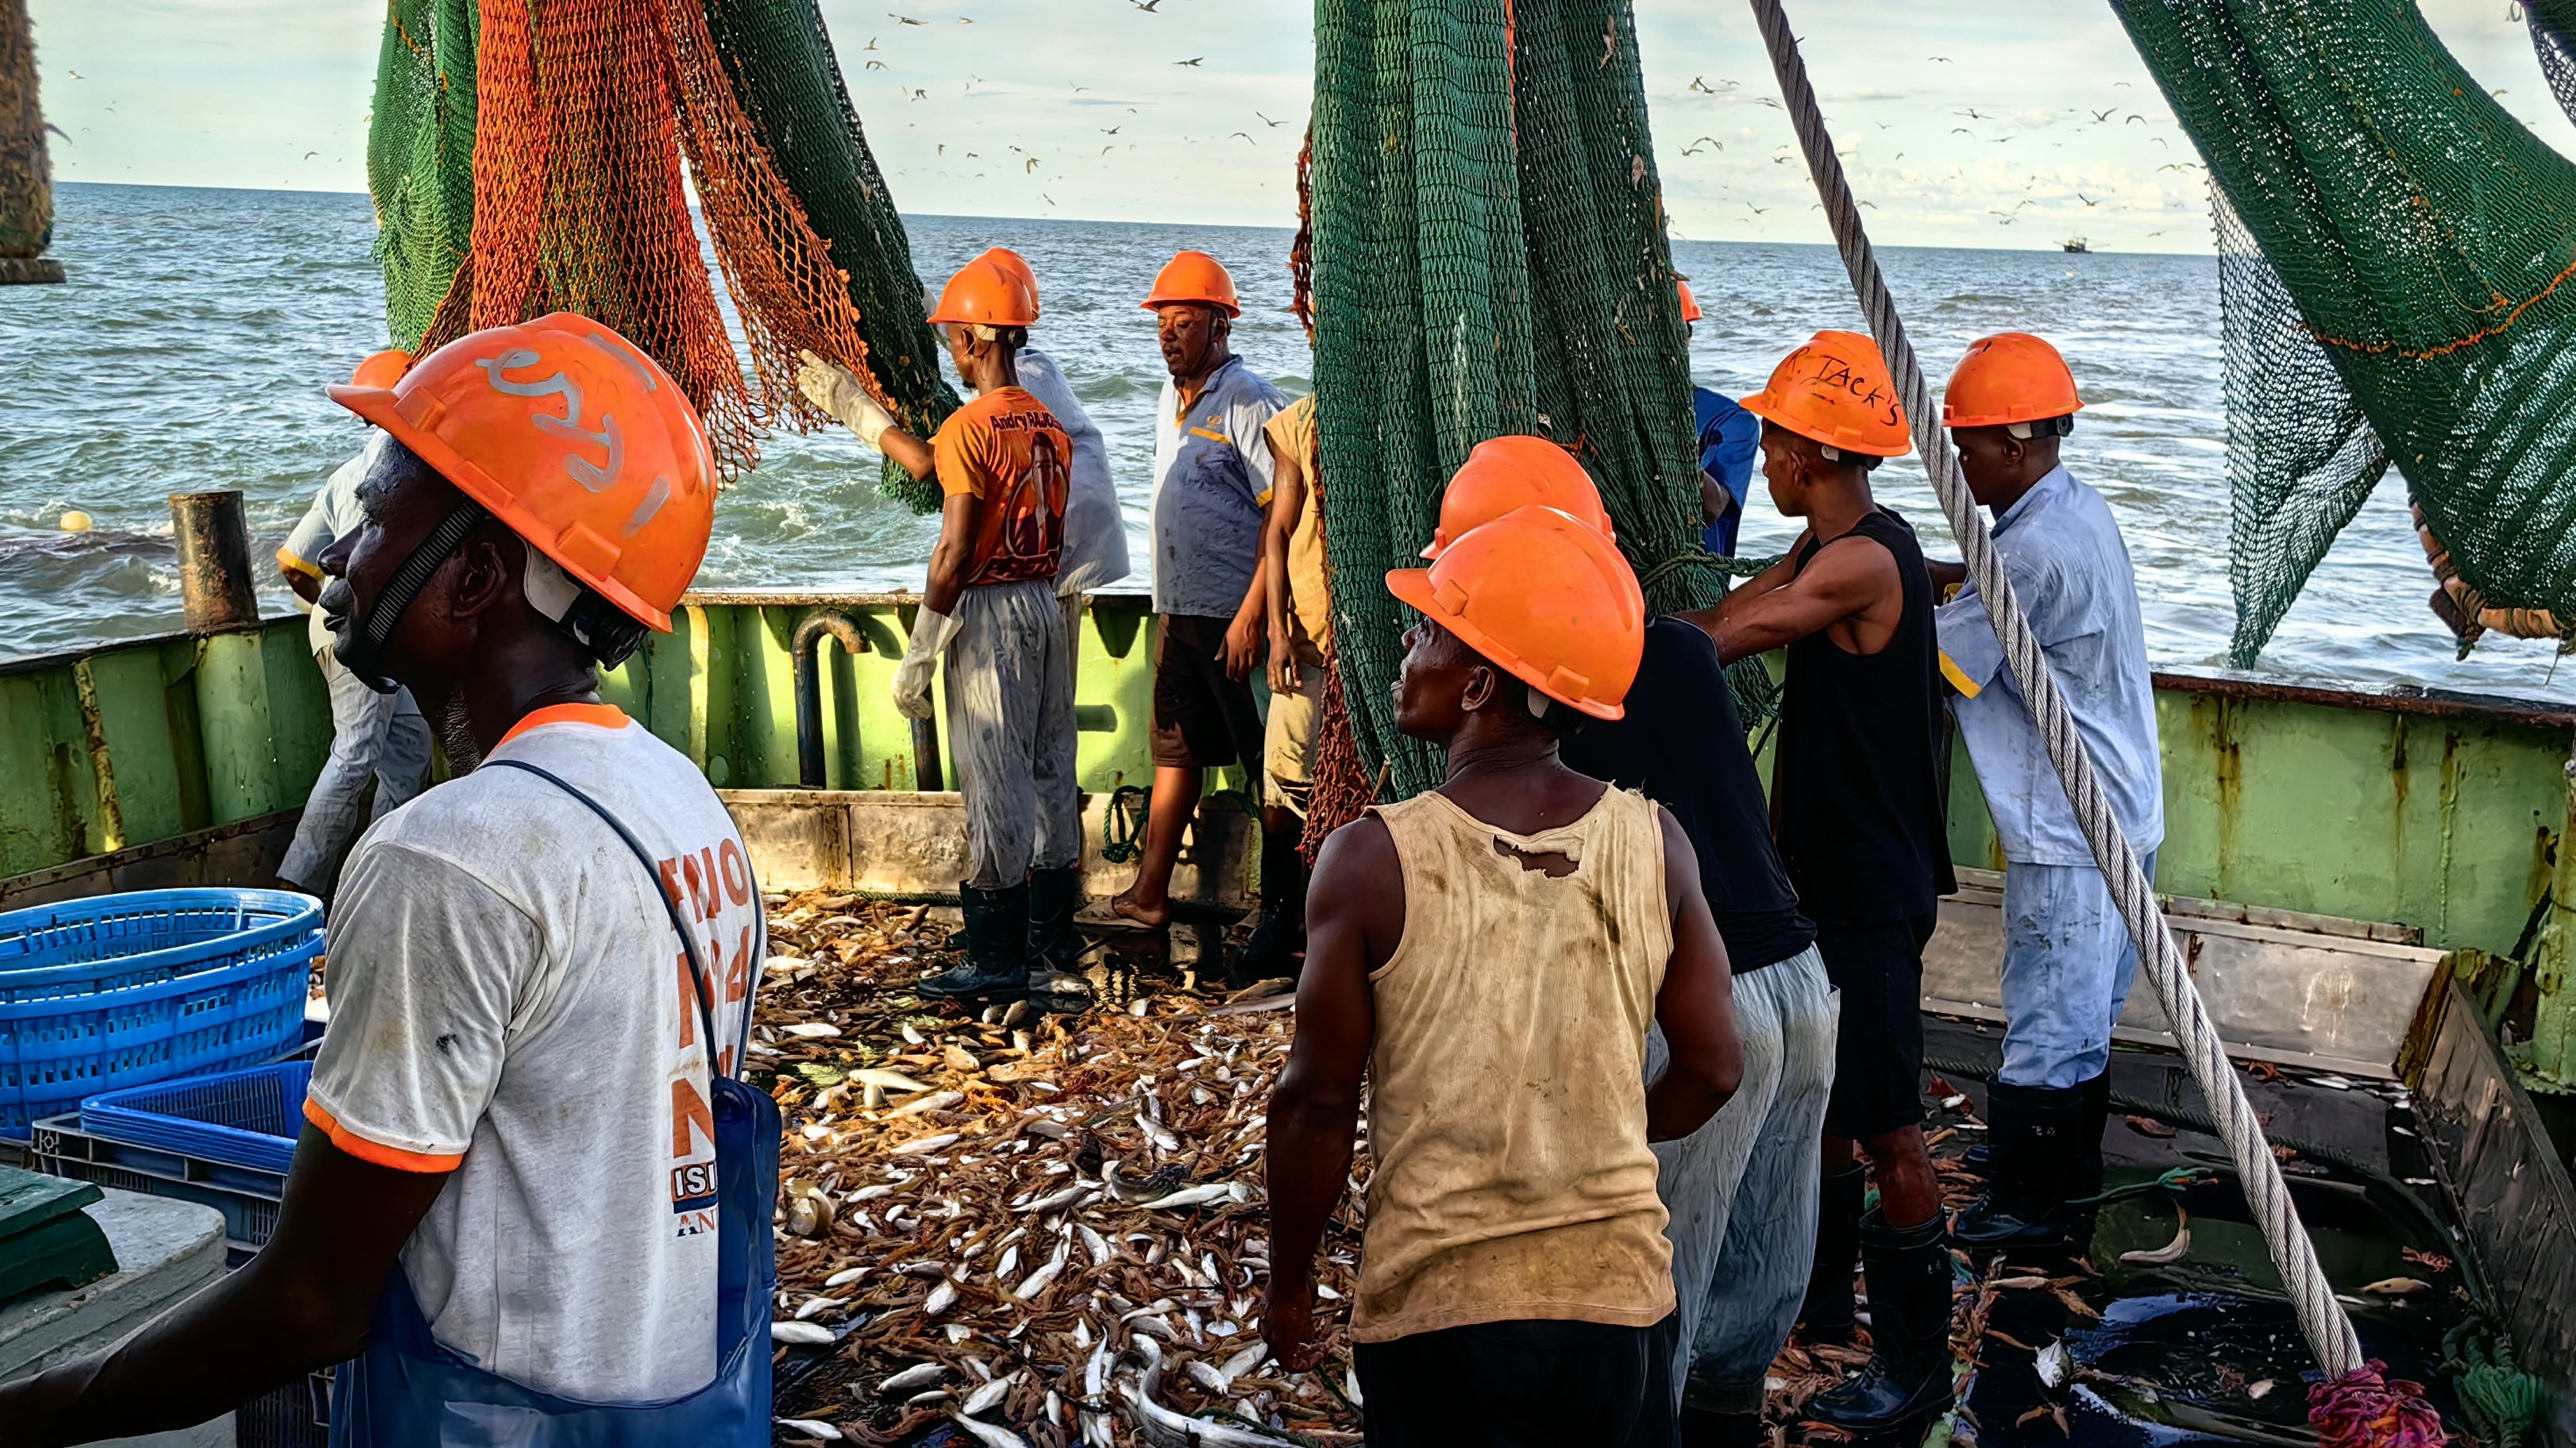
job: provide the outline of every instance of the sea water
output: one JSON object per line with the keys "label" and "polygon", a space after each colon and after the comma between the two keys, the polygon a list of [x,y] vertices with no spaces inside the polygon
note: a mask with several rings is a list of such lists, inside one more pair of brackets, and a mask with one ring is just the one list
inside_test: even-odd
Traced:
{"label": "sea water", "polygon": [[[181,620],[166,494],[240,488],[263,563],[330,469],[360,446],[364,429],[320,392],[385,341],[372,212],[364,195],[70,185],[59,188],[56,248],[71,277],[65,286],[0,288],[0,658],[178,629]],[[2066,351],[2087,402],[2066,457],[2114,507],[2137,565],[2152,657],[2160,667],[2220,667],[2232,628],[2216,263],[2206,257],[1894,248],[1881,253],[1911,332],[1936,380],[1974,337],[2007,328],[2041,333]],[[1106,437],[1139,571],[1122,586],[1145,587],[1154,411],[1163,375],[1151,316],[1138,306],[1160,264],[1182,246],[1212,251],[1232,268],[1247,307],[1234,332],[1236,350],[1293,396],[1311,386],[1311,351],[1289,314],[1288,230],[922,216],[908,219],[920,275],[934,281],[992,243],[1021,250],[1040,276],[1045,314],[1036,340],[1055,356]],[[2462,663],[2424,602],[2434,586],[2392,473],[2320,568],[2261,660],[2271,675],[2372,686],[2405,683],[2576,700],[2576,669],[2558,678],[2549,644],[2496,640]],[[702,586],[874,590],[919,585],[937,525],[877,496],[875,458],[837,429],[767,438],[759,467],[723,496]],[[1734,396],[1757,389],[1778,357],[1819,328],[1863,326],[1831,248],[1676,241],[1673,254],[1707,312],[1691,343],[1697,379]],[[1879,495],[1915,522],[1934,556],[1956,554],[1916,460],[1899,460],[1878,472]],[[1779,551],[1797,531],[1771,510],[1757,477],[1741,548]],[[75,507],[93,515],[94,532],[63,534],[58,519]],[[262,601],[283,610],[289,599],[271,576]]]}

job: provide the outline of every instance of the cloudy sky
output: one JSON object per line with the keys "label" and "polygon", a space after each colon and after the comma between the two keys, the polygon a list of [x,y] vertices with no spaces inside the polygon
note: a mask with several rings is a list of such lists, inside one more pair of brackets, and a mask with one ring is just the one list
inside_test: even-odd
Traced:
{"label": "cloudy sky", "polygon": [[[974,0],[822,0],[839,58],[875,149],[904,210],[924,213],[1293,225],[1293,164],[1311,95],[1311,7],[1285,0]],[[2208,215],[2195,159],[2106,5],[2065,0],[1988,0],[1976,6],[1924,6],[1916,0],[1792,0],[1815,81],[1882,242],[2032,248],[2086,234],[2098,249],[2206,250]],[[32,0],[47,114],[69,137],[54,144],[64,180],[363,191],[363,140],[383,8],[345,0]],[[1826,240],[1746,7],[1731,0],[1636,0],[1657,148],[1676,232],[1693,240]],[[2440,35],[2504,104],[2561,149],[2576,154],[2576,137],[2542,80],[2512,0],[2423,0]]]}

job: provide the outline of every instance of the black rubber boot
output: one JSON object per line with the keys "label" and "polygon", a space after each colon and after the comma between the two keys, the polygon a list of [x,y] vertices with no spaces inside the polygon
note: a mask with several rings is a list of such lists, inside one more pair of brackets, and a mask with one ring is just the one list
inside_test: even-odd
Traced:
{"label": "black rubber boot", "polygon": [[2047,1245],[2066,1241],[2074,1224],[2065,1205],[2070,1195],[2089,1195],[2095,1187],[2078,1187],[2090,1134],[2090,1158],[2098,1182],[2100,1121],[2090,1115],[2086,1087],[2038,1088],[1997,1081],[1990,1088],[1988,1113],[1992,1151],[1987,1192],[1959,1214],[1951,1235],[1960,1245],[1977,1248]]}
{"label": "black rubber boot", "polygon": [[1031,875],[1028,953],[1030,1000],[1045,1010],[1061,1013],[1077,1013],[1094,1003],[1089,983],[1082,975],[1081,959],[1084,946],[1073,921],[1085,898],[1079,867],[1034,870]]}
{"label": "black rubber boot", "polygon": [[983,890],[961,881],[960,890],[966,945],[964,962],[946,972],[920,981],[915,989],[923,996],[997,1000],[1018,999],[1028,990],[1031,887],[1027,882],[1000,890]]}
{"label": "black rubber boot", "polygon": [[1245,980],[1296,974],[1294,956],[1305,948],[1304,926],[1307,867],[1298,849],[1299,831],[1264,831],[1261,848],[1261,910],[1256,928],[1233,962],[1234,971]]}
{"label": "black rubber boot", "polygon": [[1861,1224],[1858,1235],[1872,1317],[1873,1357],[1859,1375],[1811,1401],[1808,1417],[1859,1434],[1886,1433],[1947,1407],[1953,1394],[1954,1374],[1950,1343],[1952,1261],[1944,1243],[1940,1216],[1910,1228],[1889,1228],[1880,1212],[1872,1210]]}
{"label": "black rubber boot", "polygon": [[1760,1448],[1767,1436],[1761,1413],[1731,1413],[1714,1411],[1691,1403],[1686,1399],[1681,1408],[1679,1419],[1679,1441],[1683,1448]]}
{"label": "black rubber boot", "polygon": [[1808,1341],[1848,1342],[1855,1324],[1854,1276],[1858,1257],[1858,1234],[1865,1194],[1864,1169],[1856,1162],[1843,1170],[1823,1175],[1818,1202],[1818,1220],[1811,1277],[1798,1319]]}
{"label": "black rubber boot", "polygon": [[[2076,1126],[2076,1149],[2066,1185],[2068,1201],[2092,1198],[2104,1189],[2106,1177],[2103,1143],[2110,1112],[2110,1086],[2107,1069],[2077,1088],[2082,1094],[2081,1115]],[[2065,1209],[2069,1242],[2089,1253],[2098,1211],[2088,1200],[2082,1205],[2070,1205]]]}

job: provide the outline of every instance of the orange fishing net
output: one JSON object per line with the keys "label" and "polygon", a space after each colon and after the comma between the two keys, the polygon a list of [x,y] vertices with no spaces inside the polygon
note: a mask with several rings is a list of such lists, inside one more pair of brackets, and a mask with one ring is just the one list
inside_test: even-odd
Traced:
{"label": "orange fishing net", "polygon": [[[800,347],[846,362],[875,388],[844,278],[734,96],[701,9],[691,0],[554,0],[544,5],[495,2],[481,11],[472,245],[421,341],[423,351],[475,330],[564,309],[603,320],[655,356],[701,411],[723,470],[736,477],[755,462],[759,431],[785,416],[809,426],[821,420],[797,392],[793,376]],[[684,157],[747,344],[751,369],[747,379],[709,281],[683,178]]]}

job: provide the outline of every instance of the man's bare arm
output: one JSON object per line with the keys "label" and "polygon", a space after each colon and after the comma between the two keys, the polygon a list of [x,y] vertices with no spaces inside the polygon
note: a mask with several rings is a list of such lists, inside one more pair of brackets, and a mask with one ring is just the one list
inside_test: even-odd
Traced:
{"label": "man's bare arm", "polygon": [[944,615],[953,613],[963,593],[974,540],[980,522],[981,500],[970,492],[947,495],[943,502],[942,529],[928,565],[922,606]]}
{"label": "man's bare arm", "polygon": [[1864,612],[1899,586],[1894,556],[1872,540],[1847,535],[1819,549],[1803,572],[1783,585],[1737,604],[1733,594],[1721,604],[1716,625],[1710,630],[1723,663],[1782,647]]}
{"label": "man's bare arm", "polygon": [[1803,530],[1794,544],[1769,566],[1754,576],[1736,583],[1718,603],[1706,608],[1678,613],[1673,616],[1697,625],[1715,638],[1729,613],[1746,608],[1753,601],[1789,584],[1795,576],[1794,559],[1812,534]]}
{"label": "man's bare arm", "polygon": [[1272,1271],[1263,1332],[1280,1362],[1291,1371],[1304,1370],[1321,1356],[1312,1321],[1313,1262],[1327,1222],[1348,1181],[1360,1093],[1375,1028],[1369,974],[1389,958],[1402,934],[1404,911],[1400,861],[1384,824],[1365,815],[1329,836],[1316,862],[1308,895],[1308,948],[1298,990],[1295,1034],[1289,1060],[1270,1101],[1266,1166],[1271,1220]]}
{"label": "man's bare arm", "polygon": [[1268,602],[1266,618],[1269,637],[1270,687],[1274,693],[1294,693],[1298,687],[1298,667],[1294,652],[1287,570],[1289,546],[1305,503],[1306,487],[1303,470],[1295,456],[1275,451],[1274,495],[1265,518],[1262,542],[1263,571],[1261,576]]}
{"label": "man's bare arm", "polygon": [[1742,1076],[1742,1045],[1733,1019],[1730,967],[1702,889],[1695,853],[1674,816],[1657,807],[1665,848],[1666,894],[1672,906],[1673,949],[1656,1002],[1656,1017],[1671,1053],[1665,1070],[1647,1087],[1648,1139],[1661,1142],[1687,1136],[1712,1117],[1734,1095]]}
{"label": "man's bare arm", "polygon": [[449,1179],[448,1174],[408,1172],[370,1163],[339,1150],[321,1130],[307,1125],[298,1143],[272,1240],[252,1261],[163,1314],[122,1345],[0,1388],[0,1448],[69,1444],[181,1428],[204,1421],[304,1372],[352,1357],[363,1343],[383,1286],[403,1245]]}

